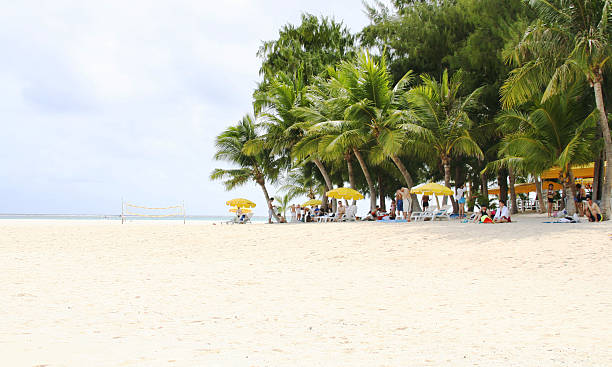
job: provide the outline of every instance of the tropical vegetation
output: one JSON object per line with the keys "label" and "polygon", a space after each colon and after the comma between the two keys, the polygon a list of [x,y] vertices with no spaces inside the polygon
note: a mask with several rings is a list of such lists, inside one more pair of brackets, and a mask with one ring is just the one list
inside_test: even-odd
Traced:
{"label": "tropical vegetation", "polygon": [[[325,198],[325,192],[346,185],[370,196],[370,207],[381,206],[402,186],[409,187],[428,181],[443,181],[448,188],[468,183],[473,195],[488,201],[488,186],[498,184],[502,200],[510,197],[514,211],[517,207],[514,183],[540,180],[540,175],[549,168],[560,167],[566,196],[574,192],[572,166],[595,162],[593,194],[609,217],[612,170],[604,170],[605,162],[612,162],[612,141],[606,109],[610,107],[610,73],[612,4],[610,0],[443,0],[433,1],[393,0],[389,6],[377,1],[364,4],[371,24],[352,34],[345,25],[329,18],[304,14],[299,25],[286,24],[275,40],[263,42],[259,51],[261,80],[253,94],[254,116],[247,116],[218,135],[216,159],[228,161],[234,168],[214,170],[210,178],[222,180],[228,190],[252,181],[260,186],[268,200],[267,184],[277,184],[286,201],[301,196]],[[566,200],[571,213],[574,200]],[[413,195],[413,209],[419,205]]]}

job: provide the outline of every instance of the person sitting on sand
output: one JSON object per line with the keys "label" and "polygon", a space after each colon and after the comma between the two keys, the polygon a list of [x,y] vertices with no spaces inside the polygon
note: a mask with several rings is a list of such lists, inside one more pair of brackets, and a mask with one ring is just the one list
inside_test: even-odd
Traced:
{"label": "person sitting on sand", "polygon": [[474,209],[474,213],[472,218],[472,222],[474,223],[478,223],[480,222],[482,217],[488,215],[487,207],[483,205],[479,208],[475,206]]}
{"label": "person sitting on sand", "polygon": [[493,220],[496,223],[506,223],[511,222],[510,215],[508,208],[504,200],[500,200],[499,203],[499,209],[497,210]]}
{"label": "person sitting on sand", "polygon": [[378,218],[378,214],[380,210],[380,208],[379,206],[375,206],[377,207],[369,213],[363,220],[368,221],[376,221]]}
{"label": "person sitting on sand", "polygon": [[603,217],[600,209],[597,203],[593,202],[591,196],[587,194],[586,199],[586,204],[585,213],[590,222],[601,222]]}

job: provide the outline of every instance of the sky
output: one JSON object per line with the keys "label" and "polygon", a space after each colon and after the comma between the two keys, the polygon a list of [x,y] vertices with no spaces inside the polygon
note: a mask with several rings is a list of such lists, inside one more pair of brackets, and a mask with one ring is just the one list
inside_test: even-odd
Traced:
{"label": "sky", "polygon": [[[258,72],[261,62],[255,55],[262,41],[275,39],[281,26],[288,23],[298,24],[302,12],[329,16],[344,22],[353,33],[369,23],[360,0],[325,0],[291,1],[269,0],[181,1],[132,0],[78,1],[23,1],[3,2],[0,6],[0,105],[0,213],[115,214],[121,212],[121,201],[156,207],[185,202],[187,214],[218,215],[227,213],[226,200],[236,197],[245,197],[257,202],[256,214],[266,214],[264,196],[258,187],[250,184],[227,193],[220,182],[211,182],[208,177],[214,168],[230,167],[228,163],[213,161],[215,136],[252,110],[252,93],[260,79]],[[269,190],[273,195],[279,191],[272,185]]]}

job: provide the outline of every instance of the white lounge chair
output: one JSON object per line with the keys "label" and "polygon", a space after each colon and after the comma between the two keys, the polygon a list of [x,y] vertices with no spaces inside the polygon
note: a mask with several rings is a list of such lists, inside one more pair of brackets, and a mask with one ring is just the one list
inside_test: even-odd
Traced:
{"label": "white lounge chair", "polygon": [[251,223],[252,225],[251,219],[254,215],[254,213],[247,213],[243,221],[244,224],[249,223]]}
{"label": "white lounge chair", "polygon": [[240,220],[238,216],[234,216],[232,219],[221,223],[230,224],[235,224],[240,223]]}
{"label": "white lounge chair", "polygon": [[410,221],[423,221],[429,218],[429,219],[433,218],[433,211],[429,210],[429,208],[424,211],[418,212],[413,212],[410,217]]}
{"label": "white lounge chair", "polygon": [[449,212],[449,208],[443,208],[445,209],[438,210],[433,213],[432,221],[439,219],[439,220],[446,219],[450,221],[451,219],[451,215]]}
{"label": "white lounge chair", "polygon": [[356,216],[357,208],[355,205],[351,205],[347,210],[345,214],[340,218],[340,221],[344,222],[347,221],[356,221]]}

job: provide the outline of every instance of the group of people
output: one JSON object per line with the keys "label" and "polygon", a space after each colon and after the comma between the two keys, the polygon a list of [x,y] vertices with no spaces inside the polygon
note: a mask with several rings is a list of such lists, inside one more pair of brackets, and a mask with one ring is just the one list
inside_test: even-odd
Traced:
{"label": "group of people", "polygon": [[511,218],[509,210],[506,205],[506,201],[500,199],[499,204],[499,208],[494,211],[488,209],[486,205],[481,206],[480,209],[476,209],[472,218],[472,222],[477,223],[511,223]]}
{"label": "group of people", "polygon": [[326,209],[322,206],[312,206],[310,207],[292,204],[290,208],[291,220],[293,222],[312,222],[318,217],[328,217],[333,218],[332,221],[340,221],[347,212],[347,209],[351,206],[344,205],[342,201],[338,199],[336,212],[333,211],[333,206],[328,204]]}
{"label": "group of people", "polygon": [[[409,222],[412,211],[412,200],[409,188],[403,187],[396,191],[388,213],[381,211],[379,206],[368,213],[364,220],[376,220],[384,217],[393,220],[401,218]],[[336,213],[333,212],[331,205],[327,205],[327,209],[317,206],[309,208],[293,204],[290,208],[292,222],[298,221],[305,222],[313,221],[317,217],[324,216],[333,217],[335,221],[339,221],[346,213],[348,207],[339,200]],[[587,194],[581,184],[576,184],[576,195],[574,199],[579,216],[586,216],[590,222],[598,222],[602,220],[602,212],[597,203],[593,201],[591,195]],[[491,212],[485,205],[476,210],[473,218],[473,222],[486,222],[503,223],[511,221],[509,211],[504,200],[500,200],[498,210]],[[458,205],[459,218],[463,218],[466,202],[464,185],[459,185],[455,190],[454,197]],[[553,216],[553,205],[557,194],[552,183],[545,192],[548,203],[548,216]],[[277,208],[273,205],[274,198],[270,198],[268,203],[269,209],[269,224],[271,222]],[[421,201],[423,210],[427,210],[430,204],[430,197],[422,194]],[[238,207],[237,215],[243,223],[245,216]],[[281,222],[286,222],[285,218],[279,215]]]}
{"label": "group of people", "polygon": [[[580,217],[586,216],[590,222],[597,222],[602,221],[602,215],[601,210],[597,203],[592,200],[592,196],[588,194],[581,184],[576,184],[576,195],[574,198],[574,202],[577,210]],[[553,216],[553,205],[555,200],[556,192],[553,184],[549,184],[547,189],[546,196],[548,203],[548,215],[549,217]]]}

